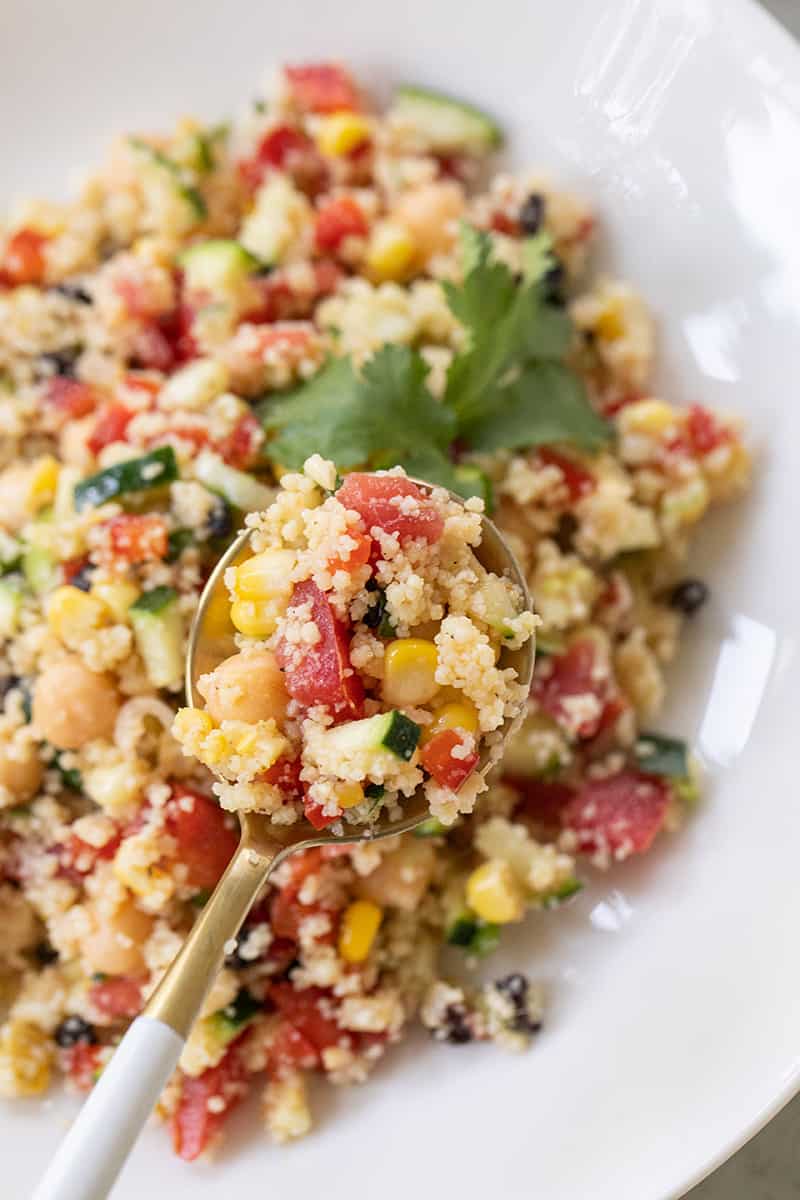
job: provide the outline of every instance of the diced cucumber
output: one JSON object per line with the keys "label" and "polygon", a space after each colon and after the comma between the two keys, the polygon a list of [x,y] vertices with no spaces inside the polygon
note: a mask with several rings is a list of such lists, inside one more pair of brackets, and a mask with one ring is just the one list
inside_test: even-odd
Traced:
{"label": "diced cucumber", "polygon": [[166,558],[167,563],[174,563],[180,556],[184,549],[194,544],[195,542],[194,532],[190,529],[186,528],[180,528],[169,533],[168,538],[168,550]]}
{"label": "diced cucumber", "polygon": [[174,689],[180,686],[183,672],[183,624],[176,591],[170,587],[162,586],[143,593],[130,607],[129,612],[138,650],[144,662],[148,677],[153,686]]}
{"label": "diced cucumber", "polygon": [[514,631],[511,624],[520,614],[509,591],[507,581],[502,577],[492,574],[487,574],[482,581],[481,590],[484,606],[483,617],[487,624],[494,629],[504,638],[511,640],[514,636]]}
{"label": "diced cucumber", "polygon": [[187,216],[191,224],[204,220],[207,215],[206,203],[198,189],[186,179],[181,167],[162,151],[140,138],[130,137],[127,142],[137,154],[146,168],[151,169],[166,183],[187,209]]}
{"label": "diced cucumber", "polygon": [[569,879],[553,892],[543,897],[543,901],[544,907],[548,909],[557,907],[581,891],[584,885],[580,880],[574,878]]}
{"label": "diced cucumber", "polygon": [[178,260],[184,271],[186,285],[189,290],[207,292],[213,295],[226,294],[235,289],[245,279],[261,266],[260,260],[237,241],[219,238],[193,245],[181,254]]}
{"label": "diced cucumber", "polygon": [[0,640],[5,640],[11,638],[17,633],[22,603],[22,595],[21,582],[18,577],[6,577],[0,580]]}
{"label": "diced cucumber", "polygon": [[194,462],[195,477],[212,491],[221,493],[230,504],[244,512],[258,511],[268,507],[273,497],[273,490],[249,474],[229,466],[222,458],[205,449]]}
{"label": "diced cucumber", "polygon": [[22,547],[18,540],[2,530],[0,530],[0,575],[5,574],[18,568],[20,562]]}
{"label": "diced cucumber", "polygon": [[63,787],[76,792],[82,791],[83,783],[81,774],[76,768],[64,768],[61,763],[61,754],[57,755],[52,764],[60,777]]}
{"label": "diced cucumber", "polygon": [[448,829],[443,825],[439,819],[435,817],[430,817],[422,822],[414,828],[413,833],[415,837],[425,838],[444,835]]}
{"label": "diced cucumber", "polygon": [[646,772],[678,779],[689,779],[690,773],[687,745],[683,740],[662,735],[642,732],[634,745],[634,756],[639,767]]}
{"label": "diced cucumber", "polygon": [[279,262],[295,241],[299,230],[305,227],[312,214],[307,197],[295,187],[291,179],[284,174],[272,173],[256,192],[254,207],[244,220],[240,232],[240,239],[245,248],[267,265]]}
{"label": "diced cucumber", "polygon": [[403,85],[396,90],[390,114],[409,125],[423,137],[431,149],[437,151],[459,151],[475,154],[483,154],[499,146],[503,139],[502,130],[490,116],[469,104],[438,92],[413,85]]}
{"label": "diced cucumber", "polygon": [[495,950],[500,941],[500,927],[481,918],[466,909],[456,915],[446,929],[446,939],[449,944],[460,947],[473,956],[483,956]]}
{"label": "diced cucumber", "polygon": [[74,492],[76,508],[80,511],[88,507],[95,507],[124,494],[147,491],[161,487],[178,479],[178,467],[173,448],[169,446],[163,446],[144,456],[120,462],[85,479],[76,484]]}
{"label": "diced cucumber", "polygon": [[456,489],[460,495],[467,499],[474,496],[481,498],[484,502],[487,513],[491,513],[494,508],[494,497],[492,484],[487,474],[472,464],[462,464],[455,467],[453,472],[456,484]]}
{"label": "diced cucumber", "polygon": [[208,1020],[214,1036],[222,1045],[226,1045],[233,1040],[252,1019],[262,1011],[262,1006],[251,994],[248,990],[243,988],[237,994],[233,1001],[224,1008],[217,1011],[209,1016]]}
{"label": "diced cucumber", "polygon": [[42,595],[55,586],[57,575],[57,566],[53,555],[41,545],[31,544],[25,548],[21,561],[22,571],[29,586],[35,595]]}
{"label": "diced cucumber", "polygon": [[325,731],[324,737],[329,748],[344,754],[356,751],[388,751],[404,761],[409,761],[415,752],[421,732],[421,727],[397,710],[356,721],[347,722]]}

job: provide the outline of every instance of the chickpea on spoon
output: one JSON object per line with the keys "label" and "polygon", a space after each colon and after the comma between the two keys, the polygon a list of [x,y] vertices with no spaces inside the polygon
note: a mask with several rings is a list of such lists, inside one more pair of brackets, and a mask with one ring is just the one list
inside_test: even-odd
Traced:
{"label": "chickpea on spoon", "polygon": [[[402,471],[349,475],[339,487],[333,465],[314,456],[301,474],[287,476],[268,511],[252,515],[217,565],[202,594],[189,638],[186,672],[187,707],[179,711],[172,730],[185,751],[217,775],[214,791],[222,808],[238,814],[242,832],[238,849],[182,948],[143,1011],[130,1028],[56,1155],[34,1200],[98,1200],[105,1196],[175,1065],[230,943],[272,871],[294,851],[384,838],[408,832],[432,815],[446,825],[473,807],[523,710],[532,677],[535,623],[524,579],[503,538],[482,512],[482,504],[408,478]],[[365,956],[380,917],[365,903],[342,933],[342,953],[356,963]],[[130,928],[128,940],[135,945],[148,931]]]}

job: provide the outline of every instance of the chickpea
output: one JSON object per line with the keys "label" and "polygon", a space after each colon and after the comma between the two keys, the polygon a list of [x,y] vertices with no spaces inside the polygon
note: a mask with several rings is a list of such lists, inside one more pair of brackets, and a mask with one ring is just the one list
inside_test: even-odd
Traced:
{"label": "chickpea", "polygon": [[118,692],[112,681],[105,675],[93,672],[76,656],[68,656],[44,670],[36,682],[33,698],[32,713],[34,724],[45,739],[60,749],[76,749],[97,738],[110,737],[113,731],[120,704]]}
{"label": "chickpea", "polygon": [[28,485],[31,473],[30,464],[15,463],[0,473],[0,527],[12,533],[18,532],[26,522],[30,520],[31,514],[27,505]]}
{"label": "chickpea", "polygon": [[464,209],[464,197],[461,187],[453,180],[423,185],[407,192],[398,200],[393,214],[411,233],[416,243],[421,258],[426,259],[436,253],[447,251],[454,241],[455,226]]}
{"label": "chickpea", "polygon": [[[7,735],[0,739],[0,788],[6,789],[11,798],[9,804],[25,803],[37,792],[43,773],[43,767],[38,755],[35,744],[28,742],[14,747]],[[4,806],[0,799],[0,807]]]}
{"label": "chickpea", "polygon": [[216,723],[225,720],[236,720],[252,723],[273,718],[279,728],[285,720],[288,698],[283,675],[272,652],[264,649],[239,652],[224,660],[215,670],[198,681],[198,690],[205,700],[208,713]]}
{"label": "chickpea", "polygon": [[153,926],[154,918],[136,908],[132,901],[124,901],[111,916],[103,913],[102,918],[94,913],[94,930],[84,940],[82,946],[83,961],[87,971],[117,976],[142,974],[146,969],[142,947],[149,937]]}
{"label": "chickpea", "polygon": [[378,867],[358,883],[359,896],[383,906],[391,906],[410,912],[416,909],[430,885],[435,865],[435,851],[429,843],[421,840],[406,841],[396,850],[384,856]]}

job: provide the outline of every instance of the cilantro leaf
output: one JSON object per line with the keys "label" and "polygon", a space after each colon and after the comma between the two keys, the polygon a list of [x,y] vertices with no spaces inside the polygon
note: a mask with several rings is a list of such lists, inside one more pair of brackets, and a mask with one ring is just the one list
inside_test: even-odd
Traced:
{"label": "cilantro leaf", "polygon": [[265,450],[271,460],[289,469],[297,469],[315,452],[334,461],[340,469],[362,464],[367,460],[371,447],[359,379],[350,360],[346,358],[336,358],[328,361],[310,381],[287,396],[274,400],[269,399],[262,402],[257,411],[266,432],[277,435],[266,444]]}
{"label": "cilantro leaf", "polygon": [[403,456],[418,452],[421,447],[444,451],[457,434],[455,414],[431,395],[426,383],[429,368],[419,352],[406,346],[386,344],[363,367],[361,381],[362,401],[366,409],[372,453],[395,455],[395,461],[402,462]]}
{"label": "cilantro leaf", "polygon": [[463,427],[462,436],[473,450],[484,453],[502,449],[510,450],[562,442],[566,442],[588,451],[597,450],[608,441],[608,425],[592,408],[587,401],[582,381],[560,363],[540,362],[526,366],[517,380],[497,393],[481,414]]}

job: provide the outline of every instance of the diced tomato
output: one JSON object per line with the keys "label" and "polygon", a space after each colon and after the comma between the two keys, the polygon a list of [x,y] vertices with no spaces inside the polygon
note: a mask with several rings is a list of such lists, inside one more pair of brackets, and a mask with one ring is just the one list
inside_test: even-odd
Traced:
{"label": "diced tomato", "polygon": [[354,532],[348,535],[355,543],[354,547],[345,557],[337,556],[327,562],[328,569],[332,574],[340,570],[353,571],[359,566],[364,565],[369,562],[373,551],[373,541],[370,535]]}
{"label": "diced tomato", "polygon": [[570,502],[573,503],[591,493],[596,488],[596,482],[593,474],[577,462],[548,447],[541,447],[537,452],[539,459],[547,465],[552,465],[559,468],[564,478],[564,483],[568,491]]}
{"label": "diced tomato", "polygon": [[148,440],[148,446],[162,445],[179,441],[189,443],[197,453],[210,443],[210,434],[208,428],[198,425],[190,425],[177,422],[167,430]]}
{"label": "diced tomato", "polygon": [[520,795],[520,803],[515,813],[528,817],[549,831],[555,833],[561,827],[563,810],[574,794],[574,789],[564,784],[533,778],[507,777],[507,781]]}
{"label": "diced tomato", "polygon": [[282,756],[266,771],[258,776],[259,781],[267,782],[278,788],[287,799],[298,799],[303,795],[303,789],[300,774],[302,767],[301,759]]}
{"label": "diced tomato", "polygon": [[296,990],[290,982],[277,982],[270,987],[269,996],[279,1012],[313,1047],[319,1055],[325,1049],[335,1045],[349,1046],[351,1040],[348,1034],[340,1028],[334,1018],[325,1013],[326,1006],[331,1003],[330,994],[319,988],[313,987]]}
{"label": "diced tomato", "polygon": [[565,805],[561,813],[562,826],[577,834],[579,850],[587,853],[608,852],[618,859],[633,853],[643,853],[648,850],[657,834],[663,826],[670,798],[670,790],[665,780],[633,770],[625,770],[616,775],[605,778],[587,780]]}
{"label": "diced tomato", "polygon": [[340,110],[358,110],[360,106],[357,88],[349,73],[341,65],[334,63],[317,63],[284,67],[292,100],[298,109],[305,112],[328,113]]}
{"label": "diced tomato", "polygon": [[65,419],[77,419],[85,416],[94,411],[97,403],[97,394],[90,385],[68,377],[56,376],[48,380],[43,400]]}
{"label": "diced tomato", "polygon": [[0,285],[11,287],[40,284],[43,280],[46,266],[44,248],[48,239],[34,230],[23,228],[12,235],[6,243],[0,262]]}
{"label": "diced tomato", "polygon": [[218,443],[217,451],[226,462],[240,470],[244,470],[253,465],[256,460],[264,438],[263,428],[253,413],[247,411],[239,419],[230,434]]}
{"label": "diced tomato", "polygon": [[137,1015],[142,1006],[142,981],[121,976],[114,978],[109,978],[93,984],[89,991],[89,1000],[98,1011],[110,1018],[131,1017]]}
{"label": "diced tomato", "polygon": [[105,523],[104,530],[108,552],[111,558],[119,562],[134,564],[162,560],[168,552],[168,527],[164,517],[156,514],[121,514]]}
{"label": "diced tomato", "polygon": [[[422,765],[438,784],[453,791],[457,790],[474,769],[480,759],[476,749],[470,749],[462,756],[466,742],[464,734],[456,729],[446,729],[435,734],[423,747],[421,755]],[[469,741],[474,745],[474,738],[469,737]]]}
{"label": "diced tomato", "polygon": [[122,836],[116,832],[102,847],[96,847],[85,841],[76,834],[71,833],[64,844],[56,848],[59,860],[59,874],[75,882],[92,873],[97,862],[109,860],[114,857]]}
{"label": "diced tomato", "polygon": [[247,1074],[237,1040],[229,1049],[219,1064],[194,1077],[184,1075],[181,1082],[180,1097],[170,1122],[173,1145],[178,1156],[186,1161],[192,1161],[200,1155],[221,1128],[229,1112],[247,1093]]}
{"label": "diced tomato", "polygon": [[332,816],[324,814],[323,805],[318,801],[313,799],[307,798],[304,804],[304,813],[306,818],[313,827],[315,829],[319,831],[331,825],[337,818],[336,814]]}
{"label": "diced tomato", "polygon": [[95,456],[106,446],[116,442],[124,441],[128,425],[135,414],[122,404],[112,403],[101,410],[96,421],[92,432],[87,439],[87,446]]}
{"label": "diced tomato", "polygon": [[137,330],[132,339],[132,359],[135,364],[145,368],[166,372],[170,371],[175,364],[173,349],[168,338],[156,323],[148,323]]}
{"label": "diced tomato", "polygon": [[326,203],[317,212],[315,226],[315,243],[318,250],[324,253],[334,253],[339,250],[344,240],[350,237],[366,237],[369,227],[364,212],[355,200],[348,196],[341,196]]}
{"label": "diced tomato", "polygon": [[103,1049],[98,1045],[89,1043],[85,1041],[79,1041],[64,1051],[64,1062],[65,1072],[69,1077],[75,1087],[82,1091],[89,1091],[95,1083],[100,1071],[100,1056]]}
{"label": "diced tomato", "polygon": [[188,885],[200,889],[211,889],[216,886],[237,847],[238,841],[237,833],[229,824],[225,813],[211,798],[182,784],[173,786],[172,795],[166,806],[166,830],[177,842],[177,861],[186,866]]}
{"label": "diced tomato", "polygon": [[137,364],[145,368],[168,372],[198,356],[198,348],[192,333],[194,310],[188,304],[179,304],[172,312],[158,318],[146,321],[134,336],[132,345],[133,357]]}
{"label": "diced tomato", "polygon": [[313,264],[315,283],[316,299],[332,294],[336,289],[342,277],[342,269],[331,259],[320,259]]}
{"label": "diced tomato", "polygon": [[513,237],[519,236],[519,223],[507,214],[501,211],[497,211],[491,215],[490,225],[492,230],[505,235]]}
{"label": "diced tomato", "polygon": [[287,1022],[280,1025],[275,1034],[269,1048],[268,1061],[268,1069],[271,1074],[279,1075],[289,1069],[312,1069],[318,1065],[319,1057],[316,1047],[294,1026]]}
{"label": "diced tomato", "polygon": [[269,324],[306,317],[312,313],[314,306],[319,299],[334,292],[342,276],[342,271],[332,259],[323,259],[312,264],[313,276],[311,289],[298,290],[286,270],[279,268],[267,275],[253,280],[253,286],[260,298],[258,306],[246,314],[246,321],[252,324]]}
{"label": "diced tomato", "polygon": [[721,425],[713,413],[699,405],[692,405],[689,410],[687,420],[687,430],[692,450],[696,455],[704,456],[731,439],[731,434],[730,430]]}
{"label": "diced tomato", "polygon": [[[316,902],[305,904],[299,899],[299,895],[307,878],[319,870],[323,860],[321,849],[313,849],[293,855],[290,861],[290,877],[281,889],[273,895],[270,913],[270,922],[274,933],[280,937],[289,939],[296,943],[298,939],[300,926],[307,917],[319,912],[333,912]],[[321,937],[322,942],[330,939],[327,937]]]}
{"label": "diced tomato", "polygon": [[311,606],[311,618],[319,632],[319,640],[314,644],[290,644],[283,640],[278,643],[276,654],[279,664],[284,671],[287,691],[300,704],[306,707],[326,705],[338,719],[354,719],[363,715],[364,688],[361,680],[350,663],[348,633],[344,624],[335,614],[327,597],[311,579],[294,586],[289,607]]}
{"label": "diced tomato", "polygon": [[300,189],[310,195],[315,195],[325,186],[328,176],[327,168],[312,139],[300,129],[286,124],[276,126],[267,132],[259,144],[254,154],[239,164],[239,173],[245,184],[251,190],[258,189],[270,167],[289,174]]}
{"label": "diced tomato", "polygon": [[[442,536],[444,521],[436,507],[419,485],[403,477],[350,473],[337,493],[337,499],[347,508],[358,512],[364,521],[368,531],[376,526],[401,540],[420,539],[432,544]],[[405,498],[417,501],[406,511],[402,503]]]}
{"label": "diced tomato", "polygon": [[[611,682],[608,670],[599,660],[597,644],[589,637],[576,637],[564,653],[546,659],[546,670],[535,673],[532,691],[532,695],[540,707],[572,735],[581,738],[592,738],[600,728],[606,703],[610,698]],[[575,716],[575,702],[578,697],[587,697],[595,701],[591,715]]]}

